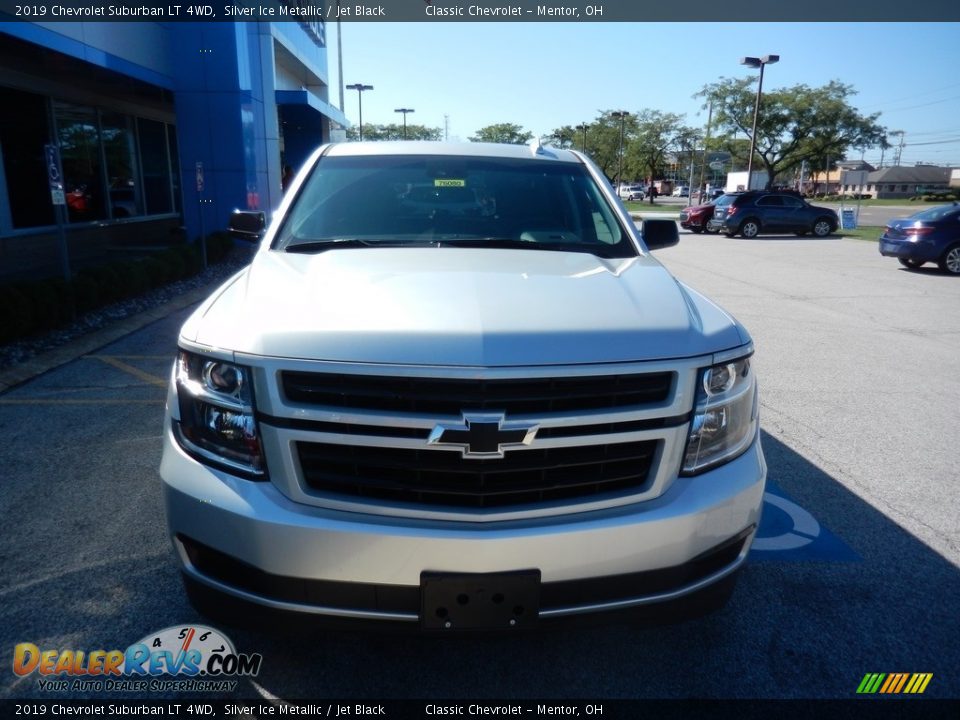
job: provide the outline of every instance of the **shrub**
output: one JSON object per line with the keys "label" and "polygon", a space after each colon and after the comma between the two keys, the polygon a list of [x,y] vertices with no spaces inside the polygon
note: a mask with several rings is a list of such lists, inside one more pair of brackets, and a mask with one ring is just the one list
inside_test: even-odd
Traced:
{"label": "shrub", "polygon": [[8,342],[31,333],[35,326],[31,301],[15,286],[0,286],[0,307],[4,308],[0,316],[0,342]]}
{"label": "shrub", "polygon": [[139,263],[143,270],[147,281],[148,287],[152,289],[164,284],[167,279],[167,269],[163,262],[153,256],[142,259]]}
{"label": "shrub", "polygon": [[89,275],[79,274],[72,277],[72,285],[74,293],[76,309],[77,313],[84,313],[94,309],[102,304],[101,294],[97,284]]}
{"label": "shrub", "polygon": [[185,268],[183,258],[176,248],[171,247],[161,253],[156,257],[166,266],[166,276],[168,282],[178,280],[185,276]]}
{"label": "shrub", "polygon": [[122,294],[121,285],[121,281],[113,267],[109,265],[97,266],[84,269],[79,274],[87,276],[96,284],[100,297],[100,303],[106,303],[113,302],[121,298]]}
{"label": "shrub", "polygon": [[233,246],[233,239],[226,231],[217,231],[207,236],[206,241],[208,263],[213,264],[220,262],[228,255]]}

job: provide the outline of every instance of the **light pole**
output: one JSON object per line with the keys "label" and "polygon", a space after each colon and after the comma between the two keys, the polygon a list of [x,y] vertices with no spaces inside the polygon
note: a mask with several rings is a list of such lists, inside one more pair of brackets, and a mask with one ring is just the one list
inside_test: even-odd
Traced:
{"label": "light pole", "polygon": [[586,155],[586,151],[587,131],[589,126],[585,123],[582,123],[575,128],[582,131],[583,138],[582,143],[582,152]]}
{"label": "light pole", "polygon": [[620,134],[618,160],[617,189],[619,194],[619,187],[622,183],[623,144],[624,140],[624,124],[625,118],[629,113],[625,111],[615,111],[611,113],[612,117],[620,118]]}
{"label": "light pole", "polygon": [[748,191],[751,189],[752,181],[752,171],[753,159],[756,147],[756,137],[759,108],[762,91],[763,78],[764,72],[764,66],[768,64],[773,64],[779,61],[779,55],[767,55],[760,58],[754,57],[744,57],[740,59],[740,64],[753,68],[759,68],[760,72],[754,112],[753,124],[750,153],[748,160],[748,175],[746,187]]}
{"label": "light pole", "polygon": [[408,113],[416,112],[414,109],[406,108],[399,108],[394,111],[398,113],[403,113],[403,139],[406,140],[407,138],[407,126],[406,117]]}
{"label": "light pole", "polygon": [[358,90],[359,117],[359,140],[363,141],[362,113],[362,95],[363,91],[375,89],[372,85],[367,85],[359,83],[345,86],[347,89]]}

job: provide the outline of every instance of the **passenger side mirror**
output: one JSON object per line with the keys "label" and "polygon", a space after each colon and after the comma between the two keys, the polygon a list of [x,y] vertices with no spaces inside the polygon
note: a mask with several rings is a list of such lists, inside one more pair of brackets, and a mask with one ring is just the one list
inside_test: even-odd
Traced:
{"label": "passenger side mirror", "polygon": [[643,219],[642,234],[646,247],[650,250],[673,246],[679,243],[679,233],[675,221],[662,219]]}
{"label": "passenger side mirror", "polygon": [[259,242],[265,233],[266,223],[265,213],[261,211],[246,211],[234,210],[229,221],[229,229],[230,233],[234,238],[250,242]]}

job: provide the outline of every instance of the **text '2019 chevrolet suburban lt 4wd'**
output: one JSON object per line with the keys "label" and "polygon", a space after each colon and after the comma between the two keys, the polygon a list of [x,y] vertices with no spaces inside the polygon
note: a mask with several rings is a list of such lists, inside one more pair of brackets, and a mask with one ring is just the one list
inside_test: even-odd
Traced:
{"label": "text '2019 chevrolet suburban lt 4wd'", "polygon": [[252,263],[217,290],[183,325],[169,393],[161,474],[169,528],[190,598],[207,615],[229,605],[325,616],[439,630],[527,627],[570,616],[651,607],[716,607],[728,598],[758,525],[767,468],[760,448],[752,338],[730,315],[671,276],[648,250],[678,242],[673,221],[647,222],[642,236],[596,166],[580,153],[543,147],[417,143],[338,144],[321,147],[301,170],[268,228],[261,213],[235,213],[231,228],[262,240]]}

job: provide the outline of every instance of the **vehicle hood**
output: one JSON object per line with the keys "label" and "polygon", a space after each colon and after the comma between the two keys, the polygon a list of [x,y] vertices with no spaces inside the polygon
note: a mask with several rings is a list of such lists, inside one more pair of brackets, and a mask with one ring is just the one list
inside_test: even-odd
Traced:
{"label": "vehicle hood", "polygon": [[310,255],[261,250],[250,267],[233,277],[193,314],[180,333],[185,341],[242,354],[348,362],[489,367],[622,362],[696,356],[740,346],[749,340],[747,333],[717,306],[678,282],[651,256],[604,260],[585,253],[503,249],[436,248],[337,249]]}
{"label": "vehicle hood", "polygon": [[826,207],[813,205],[809,205],[809,208],[813,211],[817,213],[823,213],[838,218],[838,213],[834,209]]}
{"label": "vehicle hood", "polygon": [[704,204],[683,208],[682,212],[685,212],[689,214],[697,214],[705,212],[712,212],[715,207],[715,205],[707,203],[709,204]]}

